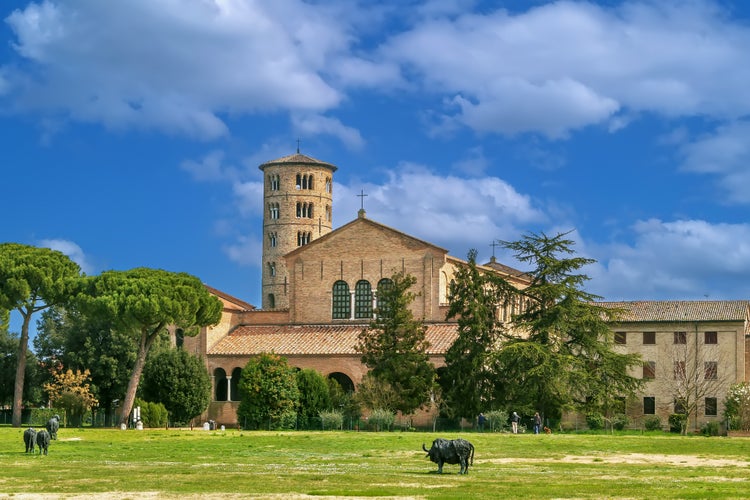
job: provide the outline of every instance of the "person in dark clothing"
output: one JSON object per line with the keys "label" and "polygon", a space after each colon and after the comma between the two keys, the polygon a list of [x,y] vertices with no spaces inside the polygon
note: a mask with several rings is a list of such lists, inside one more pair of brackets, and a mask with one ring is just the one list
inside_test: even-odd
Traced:
{"label": "person in dark clothing", "polygon": [[478,431],[483,432],[485,424],[486,424],[486,418],[481,411],[478,417]]}
{"label": "person in dark clothing", "polygon": [[541,417],[538,412],[535,412],[534,417],[534,432],[535,434],[539,434],[541,429],[542,421]]}

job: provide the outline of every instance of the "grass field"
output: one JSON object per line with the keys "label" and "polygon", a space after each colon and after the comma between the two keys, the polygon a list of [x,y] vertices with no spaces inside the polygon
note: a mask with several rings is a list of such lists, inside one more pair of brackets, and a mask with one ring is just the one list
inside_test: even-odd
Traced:
{"label": "grass field", "polygon": [[[621,436],[570,434],[539,435],[479,434],[440,434],[405,432],[250,432],[246,431],[61,429],[47,456],[24,454],[22,429],[0,426],[0,497],[21,499],[36,496],[51,498],[306,498],[311,497],[478,498],[750,498],[750,439],[667,435],[663,433]],[[457,465],[445,465],[443,475],[434,474],[436,468],[420,449],[423,442],[429,447],[434,437],[460,437],[468,438],[476,447],[474,465],[467,476],[459,475]]]}

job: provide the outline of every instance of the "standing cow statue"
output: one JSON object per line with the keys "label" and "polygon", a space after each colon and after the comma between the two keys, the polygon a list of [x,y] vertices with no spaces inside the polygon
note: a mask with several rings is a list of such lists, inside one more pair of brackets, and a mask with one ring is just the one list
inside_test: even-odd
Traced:
{"label": "standing cow statue", "polygon": [[23,436],[24,441],[26,450],[26,453],[34,453],[34,449],[36,440],[37,431],[33,427],[29,427],[24,431]]}
{"label": "standing cow statue", "polygon": [[49,433],[51,439],[57,440],[57,433],[59,429],[59,423],[60,419],[59,415],[55,415],[49,419],[46,425],[46,428]]}
{"label": "standing cow statue", "polygon": [[36,442],[39,449],[39,453],[42,454],[47,455],[50,442],[50,433],[46,429],[42,429],[36,433]]}
{"label": "standing cow statue", "polygon": [[463,439],[448,440],[441,438],[433,440],[432,446],[428,451],[423,442],[423,450],[427,452],[427,456],[430,460],[438,465],[437,473],[442,473],[443,463],[453,464],[460,464],[460,469],[459,474],[468,474],[468,469],[469,465],[473,465],[474,451],[474,446],[469,442]]}

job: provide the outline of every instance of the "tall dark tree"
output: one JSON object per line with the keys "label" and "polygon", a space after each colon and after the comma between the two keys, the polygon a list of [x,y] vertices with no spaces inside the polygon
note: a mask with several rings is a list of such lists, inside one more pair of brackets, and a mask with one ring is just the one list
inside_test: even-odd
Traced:
{"label": "tall dark tree", "polygon": [[144,399],[150,402],[161,403],[168,409],[171,422],[185,424],[202,413],[209,406],[211,394],[211,383],[209,374],[202,360],[182,349],[167,348],[151,353],[144,368],[141,390]]}
{"label": "tall dark tree", "polygon": [[474,418],[479,413],[491,406],[495,382],[494,374],[491,369],[491,355],[498,347],[504,328],[497,314],[499,305],[504,304],[514,289],[506,281],[493,273],[480,270],[476,263],[476,250],[471,250],[468,255],[468,262],[457,270],[450,287],[450,301],[447,319],[456,319],[458,324],[458,337],[447,351],[445,357],[446,367],[439,377],[445,410],[454,417]]}
{"label": "tall dark tree", "polygon": [[[14,392],[14,383],[17,361],[19,338],[18,334],[9,332],[7,319],[3,321],[3,316],[8,317],[8,312],[3,315],[0,311],[0,406],[8,407],[12,404]],[[33,352],[27,350],[25,368],[23,400],[25,403],[40,404],[42,395],[40,380],[41,373],[36,357]]]}
{"label": "tall dark tree", "polygon": [[187,274],[144,268],[138,268],[127,271],[107,271],[98,276],[87,279],[82,291],[77,297],[76,303],[83,313],[113,321],[117,330],[129,334],[137,346],[137,354],[118,419],[121,425],[127,423],[149,350],[168,325],[176,325],[189,335],[198,334],[198,328],[218,323],[222,309],[222,302],[210,293],[198,278]]}
{"label": "tall dark tree", "polygon": [[392,276],[390,285],[378,288],[378,306],[375,311],[375,318],[370,322],[369,326],[360,333],[356,350],[362,354],[362,361],[371,371],[373,377],[388,384],[398,397],[394,409],[406,414],[410,414],[430,401],[430,395],[435,379],[435,368],[430,362],[427,352],[426,329],[423,321],[414,319],[410,306],[417,294],[410,290],[417,280],[412,276],[399,272]]}
{"label": "tall dark tree", "polygon": [[641,382],[628,374],[628,369],[641,364],[638,355],[615,353],[613,334],[609,324],[618,316],[618,310],[595,304],[601,298],[584,290],[582,286],[590,278],[577,272],[594,260],[573,255],[573,243],[565,233],[550,237],[543,233],[539,235],[529,234],[515,242],[503,242],[504,246],[514,252],[517,260],[532,265],[530,286],[515,292],[524,308],[512,318],[513,327],[494,360],[501,397],[526,411],[537,410],[548,418],[558,418],[563,410],[570,407],[584,408],[588,405],[608,406],[616,396],[628,397],[634,395]]}
{"label": "tall dark tree", "polygon": [[73,308],[66,309],[53,307],[43,312],[37,328],[38,332],[34,340],[34,348],[43,365],[50,366],[60,362],[65,368],[76,370],[90,370],[91,390],[100,403],[96,412],[104,412],[104,426],[113,426],[113,411],[115,403],[123,399],[128,385],[128,381],[136,359],[137,347],[128,332],[115,328],[116,322],[111,318],[104,316],[85,316]]}
{"label": "tall dark tree", "polygon": [[298,418],[301,426],[309,428],[312,422],[318,419],[320,412],[327,410],[331,407],[331,403],[329,386],[324,376],[319,372],[313,369],[302,369],[297,372],[296,376],[299,393]]}
{"label": "tall dark tree", "polygon": [[20,312],[22,323],[18,347],[14,389],[12,423],[13,427],[20,427],[26,369],[30,323],[32,315],[51,306],[64,303],[68,300],[81,274],[80,267],[67,256],[58,251],[13,243],[2,243],[0,247],[0,310]]}

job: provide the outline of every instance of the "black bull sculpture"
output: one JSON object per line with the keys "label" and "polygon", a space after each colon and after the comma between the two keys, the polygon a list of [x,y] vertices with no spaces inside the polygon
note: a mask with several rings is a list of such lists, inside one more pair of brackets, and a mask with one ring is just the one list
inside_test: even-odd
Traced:
{"label": "black bull sculpture", "polygon": [[423,443],[423,448],[430,460],[438,465],[437,473],[442,473],[443,463],[454,464],[460,464],[460,469],[459,474],[468,474],[468,469],[469,465],[473,465],[474,451],[474,446],[469,442],[463,439],[448,440],[441,438],[433,440],[432,447],[428,450]]}

